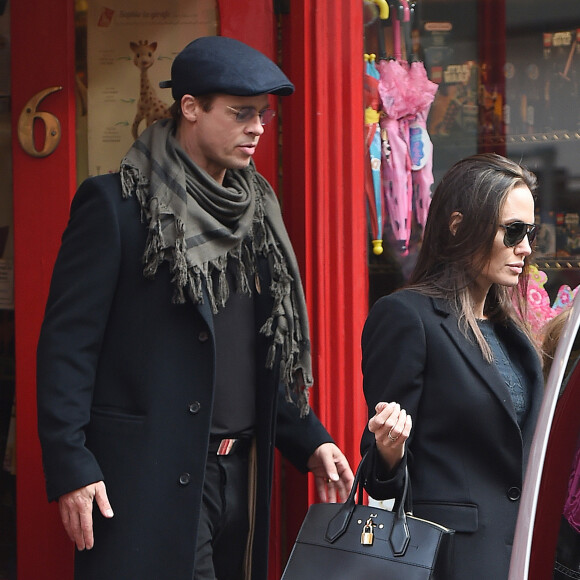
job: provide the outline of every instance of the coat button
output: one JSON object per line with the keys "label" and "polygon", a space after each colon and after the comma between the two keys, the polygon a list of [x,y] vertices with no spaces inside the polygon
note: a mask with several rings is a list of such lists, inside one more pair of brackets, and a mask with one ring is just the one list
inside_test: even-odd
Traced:
{"label": "coat button", "polygon": [[206,342],[209,338],[209,332],[204,330],[199,333],[198,338],[200,342]]}
{"label": "coat button", "polygon": [[190,474],[188,473],[182,473],[179,478],[179,483],[180,485],[185,486],[189,484],[190,482]]}
{"label": "coat button", "polygon": [[197,401],[195,401],[189,405],[188,409],[190,413],[194,415],[198,413],[199,412],[201,408],[201,404]]}
{"label": "coat button", "polygon": [[521,495],[521,491],[520,488],[513,486],[515,487],[510,487],[507,493],[508,498],[512,501],[516,501],[520,499]]}

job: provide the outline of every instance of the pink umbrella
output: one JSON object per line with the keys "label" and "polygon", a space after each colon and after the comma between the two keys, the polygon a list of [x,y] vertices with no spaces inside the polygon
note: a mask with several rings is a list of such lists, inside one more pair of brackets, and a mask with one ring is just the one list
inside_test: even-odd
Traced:
{"label": "pink umbrella", "polygon": [[424,228],[432,195],[433,175],[432,171],[433,155],[433,146],[426,127],[428,114],[438,88],[437,84],[429,80],[423,62],[416,61],[411,63],[409,71],[409,85],[411,89],[408,94],[410,105],[414,113],[414,118],[409,124],[409,136],[412,176],[413,198],[417,222]]}
{"label": "pink umbrella", "polygon": [[[430,202],[432,182],[432,144],[426,129],[426,120],[438,86],[429,80],[424,65],[413,56],[411,36],[411,16],[416,5],[405,0],[396,0],[396,10],[392,10],[393,51],[396,58],[380,62],[378,66],[380,75],[379,90],[384,116],[381,120],[381,128],[386,132],[390,149],[390,158],[382,160],[383,189],[389,219],[398,250],[404,255],[408,255],[413,213],[413,201],[415,200],[417,221],[424,226]],[[408,60],[416,61],[409,63],[401,60],[401,24],[405,29],[405,50]]]}
{"label": "pink umbrella", "polygon": [[[391,151],[390,161],[382,163],[383,175],[383,187],[389,219],[399,251],[404,255],[408,254],[413,212],[413,202],[418,223],[424,226],[430,202],[432,181],[432,144],[426,129],[426,120],[438,86],[429,80],[424,66],[413,53],[411,37],[411,20],[416,4],[407,0],[397,0],[394,10],[391,6],[394,58],[379,64],[380,77],[379,90],[385,115],[380,124],[387,133]],[[405,52],[410,64],[402,60],[401,39],[401,26],[405,27]]]}
{"label": "pink umbrella", "polygon": [[408,252],[408,246],[410,237],[412,216],[412,189],[411,164],[407,142],[408,130],[408,124],[407,117],[409,113],[406,96],[408,89],[408,83],[407,64],[393,59],[381,61],[378,66],[380,75],[379,90],[384,113],[380,123],[381,127],[386,133],[390,149],[390,158],[382,160],[382,176],[383,188],[389,220],[396,242],[398,250],[405,256]]}

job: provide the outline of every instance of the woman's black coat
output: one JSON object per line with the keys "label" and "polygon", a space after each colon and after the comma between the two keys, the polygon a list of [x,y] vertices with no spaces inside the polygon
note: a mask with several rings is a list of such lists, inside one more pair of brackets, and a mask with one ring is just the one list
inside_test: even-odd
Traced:
{"label": "woman's black coat", "polygon": [[[404,290],[382,298],[374,305],[368,317],[362,336],[364,387],[370,418],[378,401],[396,401],[412,416],[413,426],[402,466],[408,462],[411,479],[414,512],[416,516],[435,521],[455,530],[455,575],[445,580],[506,580],[526,463],[543,393],[543,382],[539,359],[533,347],[523,333],[512,324],[496,329],[510,346],[508,352],[518,358],[525,372],[531,403],[523,429],[519,428],[511,398],[504,381],[495,366],[487,363],[477,345],[467,340],[458,328],[458,321],[445,301],[433,299],[410,290]],[[388,475],[380,474],[375,446],[372,464],[366,475],[366,488],[371,496],[380,499],[396,496],[401,484],[402,469]],[[374,447],[374,437],[367,429],[362,440],[362,450]]]}
{"label": "woman's black coat", "polygon": [[[122,199],[118,174],[89,179],[79,189],[71,207],[71,216],[56,263],[37,353],[39,430],[49,500],[98,480],[104,480],[115,515],[110,521],[101,517],[95,505],[95,547],[76,555],[76,578],[100,580],[192,580],[198,520],[213,401],[215,354],[212,317],[207,300],[202,305],[172,303],[173,288],[167,266],[161,267],[154,280],[144,278],[142,260],[147,230],[140,220],[140,206],[135,198]],[[267,339],[259,335],[255,362],[258,374],[256,431],[258,464],[256,517],[252,579],[266,579],[274,443],[299,468],[305,471],[307,459],[317,446],[332,439],[312,412],[301,421],[297,408],[279,395],[278,372],[265,369]],[[269,297],[262,295],[256,298],[257,329],[273,308]],[[269,288],[265,278],[261,288]]]}

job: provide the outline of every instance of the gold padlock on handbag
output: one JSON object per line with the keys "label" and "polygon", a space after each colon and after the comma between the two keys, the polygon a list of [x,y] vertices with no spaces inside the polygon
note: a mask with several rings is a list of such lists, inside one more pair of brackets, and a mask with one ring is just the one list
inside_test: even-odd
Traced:
{"label": "gold padlock on handbag", "polygon": [[363,525],[363,530],[361,536],[361,545],[372,545],[374,540],[373,525],[374,525],[371,518],[368,518],[364,526]]}

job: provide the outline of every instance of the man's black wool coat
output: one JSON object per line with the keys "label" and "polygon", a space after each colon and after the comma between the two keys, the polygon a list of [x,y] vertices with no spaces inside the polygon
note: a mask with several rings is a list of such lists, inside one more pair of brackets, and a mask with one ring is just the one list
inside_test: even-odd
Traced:
{"label": "man's black wool coat", "polygon": [[[153,280],[144,278],[142,261],[147,229],[141,222],[139,204],[135,198],[122,199],[119,175],[115,174],[88,179],[78,190],[71,207],[71,215],[56,263],[38,349],[38,398],[39,430],[49,500],[98,480],[104,480],[115,515],[109,521],[100,516],[95,504],[95,547],[76,555],[76,580],[191,580],[194,567],[197,529],[212,410],[215,360],[212,316],[206,299],[199,307],[190,302],[178,305],[171,302],[174,289],[166,263]],[[252,579],[266,579],[273,455],[275,444],[299,468],[305,471],[307,459],[317,446],[332,439],[312,412],[302,421],[295,406],[286,402],[279,391],[278,371],[264,368],[269,339],[259,335],[256,352],[258,481]],[[264,290],[256,300],[256,329],[260,328],[273,307]],[[268,279],[263,277],[261,287],[268,289]]]}

